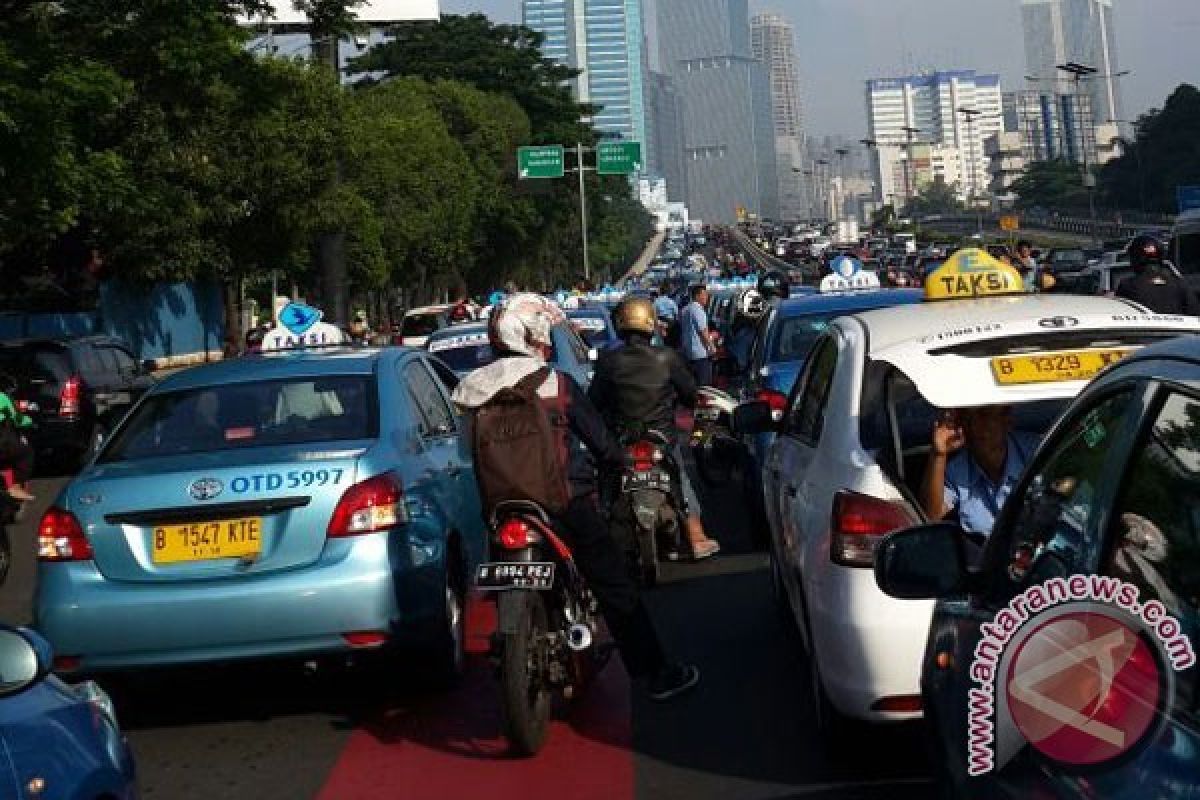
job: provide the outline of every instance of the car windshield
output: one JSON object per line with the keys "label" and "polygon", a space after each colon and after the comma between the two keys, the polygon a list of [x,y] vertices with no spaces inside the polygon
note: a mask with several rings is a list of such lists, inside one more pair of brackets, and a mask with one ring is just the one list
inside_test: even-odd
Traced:
{"label": "car windshield", "polygon": [[785,362],[802,360],[806,357],[813,344],[826,329],[831,318],[831,315],[810,315],[790,318],[782,321],[769,351],[768,362]]}
{"label": "car windshield", "polygon": [[124,462],[154,456],[195,454],[223,450],[376,438],[378,434],[378,413],[375,378],[364,374],[326,377],[306,377],[232,384],[158,393],[147,397],[135,410],[98,457],[100,463]]}
{"label": "car windshield", "polygon": [[469,344],[454,345],[430,350],[456,373],[465,373],[487,365],[495,361],[496,356],[491,347],[486,341]]}
{"label": "car windshield", "polygon": [[413,337],[428,336],[439,328],[440,312],[426,312],[406,315],[403,320],[401,334],[406,337]]}

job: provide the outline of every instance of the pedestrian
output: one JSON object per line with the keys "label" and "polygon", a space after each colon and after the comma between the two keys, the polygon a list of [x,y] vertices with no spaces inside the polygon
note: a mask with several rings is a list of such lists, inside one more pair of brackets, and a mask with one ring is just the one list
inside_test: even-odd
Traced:
{"label": "pedestrian", "polygon": [[706,309],[709,298],[709,294],[704,284],[691,287],[689,294],[691,300],[681,312],[681,348],[682,354],[698,386],[711,386],[713,377],[712,357],[715,349],[712,343]]}
{"label": "pedestrian", "polygon": [[1141,235],[1134,238],[1127,249],[1127,254],[1135,275],[1122,281],[1116,291],[1116,296],[1136,302],[1159,314],[1177,314],[1200,315],[1200,303],[1192,290],[1164,261],[1164,247],[1157,239],[1148,235]]}
{"label": "pedestrian", "polygon": [[1022,240],[1017,243],[1015,256],[1013,257],[1014,265],[1021,273],[1024,280],[1024,284],[1027,291],[1035,291],[1038,287],[1039,270],[1037,262],[1033,255],[1033,244],[1027,240]]}

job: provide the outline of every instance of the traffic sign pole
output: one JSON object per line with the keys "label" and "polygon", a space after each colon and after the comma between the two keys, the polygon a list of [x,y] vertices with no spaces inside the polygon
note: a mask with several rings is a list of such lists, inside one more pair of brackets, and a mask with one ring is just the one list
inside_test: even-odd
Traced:
{"label": "traffic sign pole", "polygon": [[585,176],[585,169],[583,159],[584,149],[582,143],[577,143],[576,147],[577,163],[577,170],[579,178],[579,189],[581,213],[582,247],[583,264],[585,281],[590,282],[590,269],[589,254],[587,208]]}

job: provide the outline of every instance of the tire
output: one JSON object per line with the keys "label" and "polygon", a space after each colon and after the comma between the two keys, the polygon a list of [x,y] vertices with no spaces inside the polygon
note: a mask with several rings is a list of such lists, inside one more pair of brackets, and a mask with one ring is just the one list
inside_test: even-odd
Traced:
{"label": "tire", "polygon": [[462,682],[466,669],[466,594],[464,582],[461,578],[462,570],[456,566],[447,570],[447,577],[443,588],[444,606],[443,616],[435,633],[426,659],[429,665],[428,673],[433,687],[444,690],[453,688]]}
{"label": "tire", "polygon": [[733,471],[731,461],[727,458],[722,460],[717,440],[722,435],[719,428],[714,428],[703,440],[702,445],[693,449],[698,472],[706,487],[713,488],[725,485],[731,480]]}
{"label": "tire", "polygon": [[814,716],[820,744],[824,748],[826,756],[832,758],[846,754],[853,739],[853,723],[833,705],[825,689],[819,663],[812,642],[812,628],[805,611],[804,623],[809,646],[806,651],[808,659],[808,671],[813,698]]}
{"label": "tire", "polygon": [[541,595],[525,591],[517,632],[504,635],[501,643],[500,676],[502,729],[514,755],[527,757],[535,755],[544,744],[553,695],[544,682],[548,625],[547,609]]}
{"label": "tire", "polygon": [[646,530],[639,528],[637,534],[639,557],[641,572],[641,583],[646,588],[653,588],[658,584],[659,576],[659,568],[656,539],[657,533],[653,530]]}

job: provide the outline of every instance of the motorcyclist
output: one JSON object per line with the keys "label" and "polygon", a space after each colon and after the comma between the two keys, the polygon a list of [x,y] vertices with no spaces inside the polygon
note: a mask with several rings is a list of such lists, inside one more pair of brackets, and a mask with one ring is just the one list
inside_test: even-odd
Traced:
{"label": "motorcyclist", "polygon": [[624,347],[604,352],[597,363],[589,396],[612,430],[651,429],[670,437],[682,498],[685,527],[694,560],[701,560],[715,555],[720,550],[720,544],[706,535],[700,515],[700,504],[686,471],[678,438],[674,411],[678,403],[692,409],[696,406],[697,390],[695,379],[676,351],[652,345],[651,341],[657,322],[653,305],[643,297],[626,297],[614,310],[613,323],[625,343]]}
{"label": "motorcyclist", "polygon": [[1152,236],[1141,234],[1132,240],[1126,251],[1135,275],[1122,281],[1116,291],[1116,296],[1136,302],[1159,314],[1180,314],[1195,315],[1200,314],[1200,302],[1187,284],[1164,263],[1164,245]]}
{"label": "motorcyclist", "polygon": [[[697,667],[668,661],[656,630],[625,563],[624,556],[599,511],[595,459],[615,467],[623,462],[623,452],[593,405],[571,376],[554,370],[537,392],[549,413],[567,427],[560,467],[570,484],[570,499],[566,511],[554,519],[556,531],[561,533],[572,550],[575,561],[596,598],[630,676],[648,679],[651,699],[668,700],[691,689],[700,681]],[[551,327],[563,314],[551,301],[534,294],[522,293],[509,296],[489,317],[489,340],[498,357],[493,363],[472,372],[454,389],[454,404],[470,413],[484,405],[500,390],[513,387],[524,378],[545,367],[551,350]]]}
{"label": "motorcyclist", "polygon": [[780,270],[770,270],[765,272],[759,277],[758,286],[758,292],[769,306],[776,301],[788,299],[790,291],[790,282],[787,275]]}
{"label": "motorcyclist", "polygon": [[24,502],[35,498],[24,486],[32,476],[34,457],[33,449],[26,440],[24,432],[32,427],[32,420],[17,409],[12,399],[15,391],[15,381],[9,375],[0,375],[0,466],[10,468],[13,475],[12,484],[7,486],[0,485],[0,490],[5,490],[12,499]]}

